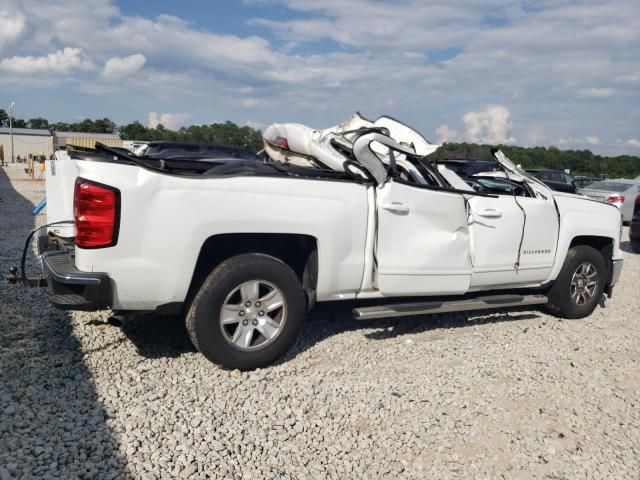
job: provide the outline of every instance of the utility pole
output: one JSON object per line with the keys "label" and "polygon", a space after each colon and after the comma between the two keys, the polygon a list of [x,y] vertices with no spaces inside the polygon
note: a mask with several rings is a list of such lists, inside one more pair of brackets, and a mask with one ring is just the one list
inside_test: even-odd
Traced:
{"label": "utility pole", "polygon": [[14,146],[13,132],[12,125],[12,110],[15,105],[15,102],[11,102],[9,105],[9,121],[11,145],[11,159],[12,164],[15,163]]}

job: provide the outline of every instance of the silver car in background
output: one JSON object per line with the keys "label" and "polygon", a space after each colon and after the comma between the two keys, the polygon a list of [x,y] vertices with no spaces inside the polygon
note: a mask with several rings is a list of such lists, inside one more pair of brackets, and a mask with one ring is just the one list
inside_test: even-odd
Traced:
{"label": "silver car in background", "polygon": [[632,217],[635,200],[640,194],[640,176],[634,180],[624,179],[611,179],[595,182],[591,184],[586,188],[580,189],[579,193],[593,199],[613,204],[620,208],[624,223],[630,222]]}

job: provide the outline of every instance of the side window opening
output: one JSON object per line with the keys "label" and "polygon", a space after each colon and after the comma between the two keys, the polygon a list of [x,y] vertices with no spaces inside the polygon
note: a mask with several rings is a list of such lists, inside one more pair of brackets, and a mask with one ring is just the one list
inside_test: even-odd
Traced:
{"label": "side window opening", "polygon": [[476,192],[490,193],[500,195],[527,197],[535,197],[535,195],[527,184],[514,181],[506,178],[486,176],[475,176],[464,179]]}

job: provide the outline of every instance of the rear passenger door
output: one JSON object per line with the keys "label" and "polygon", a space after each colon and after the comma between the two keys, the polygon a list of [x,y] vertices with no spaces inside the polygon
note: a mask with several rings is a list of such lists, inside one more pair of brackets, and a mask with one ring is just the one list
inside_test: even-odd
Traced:
{"label": "rear passenger door", "polygon": [[377,200],[378,222],[376,257],[376,286],[382,294],[387,296],[453,294],[465,293],[469,287],[471,276],[471,263],[469,253],[469,233],[465,200],[461,193],[441,191],[394,181],[389,181],[377,189]]}

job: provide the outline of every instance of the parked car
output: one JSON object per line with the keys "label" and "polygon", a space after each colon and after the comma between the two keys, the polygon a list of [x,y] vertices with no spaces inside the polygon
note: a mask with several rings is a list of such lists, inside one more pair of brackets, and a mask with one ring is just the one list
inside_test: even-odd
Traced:
{"label": "parked car", "polygon": [[447,159],[438,161],[438,164],[445,166],[461,177],[469,177],[478,173],[495,171],[497,168],[497,163],[494,161],[479,160],[459,159]]}
{"label": "parked car", "polygon": [[584,176],[576,176],[574,182],[573,180],[573,185],[579,190],[587,187],[593,183],[601,180],[596,178]]}
{"label": "parked car", "polygon": [[155,141],[142,145],[135,151],[137,156],[149,158],[178,159],[182,158],[187,159],[204,159],[209,158],[214,159],[218,158],[235,159],[254,161],[261,161],[261,158],[255,153],[246,148],[213,144],[194,143],[169,141]]}
{"label": "parked car", "polygon": [[[438,165],[444,165],[460,176],[467,179],[473,175],[495,171],[497,167],[495,162],[480,160],[457,159],[438,160]],[[572,184],[545,179],[535,176],[552,190],[562,192],[576,194],[578,189]],[[476,180],[466,182],[476,190],[481,187]],[[532,173],[531,169],[526,172]],[[538,172],[538,170],[533,170],[533,172]]]}
{"label": "parked car", "polygon": [[633,215],[634,204],[637,196],[640,194],[640,179],[631,180],[625,179],[611,179],[592,183],[588,188],[581,189],[580,193],[593,199],[612,204],[620,209],[624,222],[630,222]]}
{"label": "parked car", "polygon": [[61,243],[52,232],[39,244],[55,307],[73,310],[111,309],[124,318],[139,312],[184,313],[187,331],[195,347],[213,362],[232,368],[249,369],[271,364],[293,344],[308,311],[318,301],[357,300],[353,315],[360,320],[443,312],[543,305],[557,317],[580,318],[590,315],[606,293],[610,295],[623,267],[620,247],[621,217],[614,206],[554,191],[513,164],[500,150],[493,153],[499,171],[470,176],[482,187],[477,192],[448,167],[428,161],[428,153],[437,150],[415,130],[387,116],[373,122],[356,115],[342,125],[323,130],[289,124],[274,125],[265,131],[265,150],[275,157],[272,163],[204,165],[198,172],[175,161],[169,170],[164,159],[127,157],[101,145],[91,153],[69,152],[77,172],[72,170],[75,240]]}
{"label": "parked car", "polygon": [[555,182],[570,184],[572,184],[575,179],[574,177],[561,170],[543,169],[526,169],[526,171],[534,176],[539,179],[545,181],[545,180]]}
{"label": "parked car", "polygon": [[543,182],[553,190],[568,193],[577,193],[578,190],[574,183],[574,177],[561,170],[526,169],[526,171]]}
{"label": "parked car", "polygon": [[640,253],[640,195],[638,195],[635,200],[634,205],[634,209],[632,219],[630,225],[629,234],[631,246],[632,250],[636,253]]}

